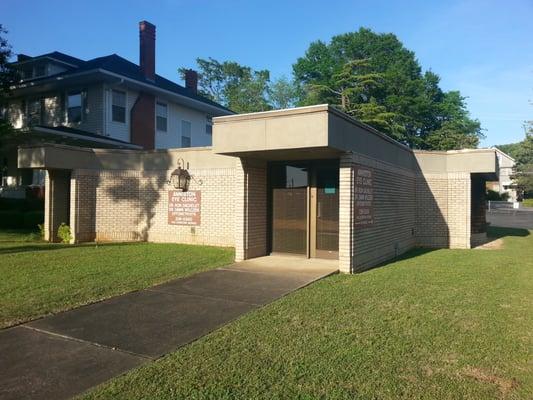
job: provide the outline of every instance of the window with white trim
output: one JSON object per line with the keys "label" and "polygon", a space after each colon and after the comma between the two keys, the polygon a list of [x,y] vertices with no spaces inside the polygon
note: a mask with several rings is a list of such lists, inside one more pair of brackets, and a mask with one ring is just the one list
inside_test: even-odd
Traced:
{"label": "window with white trim", "polygon": [[112,122],[126,123],[126,92],[116,90],[112,90]]}
{"label": "window with white trim", "polygon": [[72,92],[67,95],[67,119],[68,123],[78,123],[82,121],[82,91]]}
{"label": "window with white trim", "polygon": [[205,133],[208,135],[212,135],[212,131],[213,123],[212,118],[211,116],[207,116],[206,119],[206,129]]}
{"label": "window with white trim", "polygon": [[161,102],[157,102],[156,105],[156,128],[158,131],[167,132],[168,113],[168,109],[167,104]]}
{"label": "window with white trim", "polygon": [[181,123],[181,147],[191,147],[191,122],[189,121],[182,120]]}

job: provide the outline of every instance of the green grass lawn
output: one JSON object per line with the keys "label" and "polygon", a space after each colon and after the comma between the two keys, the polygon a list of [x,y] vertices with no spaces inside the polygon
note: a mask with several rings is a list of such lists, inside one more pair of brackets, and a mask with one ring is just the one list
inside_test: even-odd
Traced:
{"label": "green grass lawn", "polygon": [[533,399],[533,235],[525,236],[527,231],[496,229],[493,233],[507,236],[502,250],[415,250],[396,262],[361,274],[332,276],[247,315],[219,330],[175,352],[108,382],[86,395],[85,399],[381,399]]}
{"label": "green grass lawn", "polygon": [[533,198],[531,199],[524,199],[522,203],[523,206],[526,207],[533,207]]}
{"label": "green grass lawn", "polygon": [[0,327],[5,327],[42,316],[100,300],[131,291],[140,289],[175,278],[184,276],[203,270],[230,263],[233,258],[233,249],[224,248],[170,244],[129,243],[98,245],[81,245],[77,246],[39,242],[37,233],[29,231],[0,231]]}

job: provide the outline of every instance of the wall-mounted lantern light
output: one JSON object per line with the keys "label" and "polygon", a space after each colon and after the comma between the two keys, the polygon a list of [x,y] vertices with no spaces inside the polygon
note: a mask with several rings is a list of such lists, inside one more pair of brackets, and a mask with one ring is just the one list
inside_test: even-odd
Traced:
{"label": "wall-mounted lantern light", "polygon": [[184,159],[178,159],[178,167],[171,173],[169,181],[167,183],[172,186],[176,189],[184,191],[184,192],[188,190],[189,184],[191,179],[191,175],[189,174],[188,170],[184,168]]}

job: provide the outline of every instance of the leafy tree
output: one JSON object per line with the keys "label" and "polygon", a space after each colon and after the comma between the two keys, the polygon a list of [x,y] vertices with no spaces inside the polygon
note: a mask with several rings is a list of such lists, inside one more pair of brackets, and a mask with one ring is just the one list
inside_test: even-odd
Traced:
{"label": "leafy tree", "polygon": [[[10,65],[9,61],[13,54],[12,53],[11,47],[4,35],[7,34],[7,30],[0,24],[0,110],[7,106],[7,98],[10,86],[16,77],[16,72]],[[2,139],[14,133],[11,125],[7,119],[5,119],[7,113],[0,112],[0,146]]]}
{"label": "leafy tree", "polygon": [[519,143],[513,143],[501,145],[497,145],[496,147],[516,160],[517,156],[521,149],[521,142],[517,142]]}
{"label": "leafy tree", "polygon": [[[198,58],[197,63],[200,71],[199,76],[199,90],[201,94],[229,108],[238,113],[264,111],[271,108],[268,102],[268,87],[270,75],[268,70],[261,70],[257,71],[250,68],[231,61],[220,62],[212,58],[204,59]],[[183,75],[186,69],[180,68],[179,71]]]}
{"label": "leafy tree", "polygon": [[274,109],[282,109],[289,108],[294,106],[297,99],[297,88],[294,83],[288,79],[284,75],[271,83],[268,90],[268,98],[270,106]]}
{"label": "leafy tree", "polygon": [[524,126],[526,133],[525,139],[521,142],[496,146],[501,150],[508,154],[516,160],[516,172],[513,178],[514,182],[518,187],[520,192],[524,193],[528,197],[533,197],[533,121],[526,121]]}
{"label": "leafy tree", "polygon": [[298,105],[307,105],[325,103],[336,104],[342,109],[394,138],[414,147],[428,149],[451,149],[465,146],[476,147],[482,132],[478,121],[470,119],[464,99],[458,92],[444,93],[439,86],[439,76],[430,71],[423,73],[413,52],[405,48],[394,34],[378,34],[362,27],[359,31],[334,36],[328,44],[321,41],[311,43],[304,56],[298,59],[293,66],[293,71],[300,95]]}
{"label": "leafy tree", "polygon": [[482,137],[481,128],[479,121],[470,119],[469,114],[466,108],[465,99],[458,91],[451,91],[444,94],[442,101],[438,103],[440,126],[428,134],[426,140],[426,146],[431,149],[448,150],[467,148],[476,148],[479,143],[479,138]]}
{"label": "leafy tree", "polygon": [[528,197],[533,197],[533,121],[529,121],[525,123],[526,133],[526,138],[521,143],[520,149],[516,152],[515,159],[517,163],[515,180],[517,185],[524,193]]}

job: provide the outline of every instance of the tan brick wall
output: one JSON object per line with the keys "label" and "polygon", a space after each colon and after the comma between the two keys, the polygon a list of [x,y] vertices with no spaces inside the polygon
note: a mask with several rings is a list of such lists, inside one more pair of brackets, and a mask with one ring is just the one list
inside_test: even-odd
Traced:
{"label": "tan brick wall", "polygon": [[[342,272],[358,272],[369,268],[398,255],[415,246],[414,228],[416,216],[415,185],[415,176],[413,172],[400,167],[357,154],[342,156],[340,168],[340,205],[339,214],[340,226],[339,249],[339,267]],[[356,226],[354,219],[354,168],[359,167],[369,168],[373,174],[373,194],[372,209],[374,223],[369,226]]]}
{"label": "tan brick wall", "polygon": [[199,190],[201,194],[201,221],[199,226],[181,226],[168,224],[168,191],[173,189],[166,184],[172,171],[129,171],[121,170],[113,171],[75,170],[73,176],[71,207],[77,211],[71,220],[77,241],[85,241],[95,239],[99,241],[113,241],[146,240],[156,242],[172,242],[226,246],[234,246],[234,169],[229,168],[189,169],[194,178],[188,190]]}
{"label": "tan brick wall", "polygon": [[416,229],[417,245],[425,247],[470,248],[470,173],[445,173],[443,174],[427,174],[417,177],[417,218]]}

